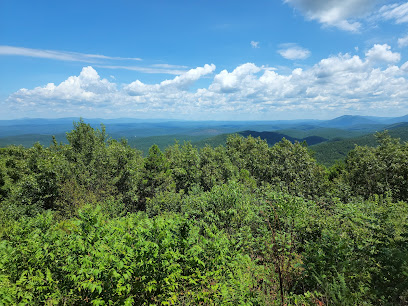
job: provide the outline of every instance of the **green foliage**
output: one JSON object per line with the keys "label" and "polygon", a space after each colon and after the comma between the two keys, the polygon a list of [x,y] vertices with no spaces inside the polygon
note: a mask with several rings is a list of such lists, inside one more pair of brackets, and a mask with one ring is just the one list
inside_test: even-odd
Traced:
{"label": "green foliage", "polygon": [[299,143],[292,143],[285,139],[271,147],[268,146],[267,142],[258,138],[249,137],[245,138],[238,136],[231,136],[227,142],[227,150],[233,164],[239,169],[244,169],[248,171],[250,175],[254,177],[260,186],[266,182],[274,185],[290,193],[307,197],[314,197],[324,195],[328,186],[327,179],[323,168],[317,164],[306,147]]}
{"label": "green foliage", "polygon": [[[375,136],[371,134],[367,135],[362,135],[358,137],[351,137],[350,131],[341,131],[334,137],[326,137],[331,139],[331,141],[311,146],[311,150],[315,153],[315,157],[318,162],[328,167],[332,166],[337,161],[344,161],[350,151],[351,151],[357,146],[377,147],[378,143]],[[401,141],[408,141],[408,127],[403,125],[390,128],[388,132],[391,137],[401,139]],[[357,131],[353,131],[353,133],[358,133]]]}
{"label": "green foliage", "polygon": [[407,247],[408,247],[407,224],[408,211],[406,203],[400,202],[394,203],[388,198],[377,198],[363,202],[344,204],[338,201],[333,211],[322,219],[318,236],[309,240],[304,243],[305,250],[304,263],[311,276],[307,281],[311,287],[319,286],[328,300],[335,301],[340,305],[343,300],[354,301],[348,304],[356,304],[355,301],[366,301],[375,304],[379,301],[393,305],[398,304],[408,285],[406,276],[408,264]]}
{"label": "green foliage", "polygon": [[57,143],[56,138],[48,148],[38,144],[28,149],[14,146],[0,149],[0,304],[94,305],[198,305],[404,305],[408,299],[408,163],[408,146],[384,134],[378,134],[378,147],[356,146],[348,155],[346,160],[326,169],[318,164],[307,147],[284,139],[272,147],[261,138],[229,136],[226,146],[197,148],[190,143],[176,144],[162,151],[154,144],[145,158],[125,141],[109,140],[103,128],[96,130],[81,120],[67,136],[68,144]]}
{"label": "green foliage", "polygon": [[125,141],[120,142],[113,140],[108,141],[104,131],[95,130],[81,120],[72,132],[67,134],[69,145],[57,144],[56,140],[49,148],[45,148],[38,143],[28,150],[21,147],[10,147],[1,150],[0,161],[1,176],[4,183],[0,186],[4,218],[15,218],[25,215],[32,216],[46,209],[58,210],[61,214],[69,216],[74,214],[79,207],[91,203],[95,204],[113,199],[122,201],[130,211],[138,203],[137,189],[142,163],[142,159],[140,153],[130,148]]}
{"label": "green foliage", "polygon": [[201,187],[206,191],[210,190],[214,186],[228,182],[228,180],[233,179],[237,177],[238,168],[233,165],[227,153],[225,148],[220,146],[215,148],[208,146],[206,146],[200,150],[200,169],[201,173],[200,182]]}
{"label": "green foliage", "polygon": [[181,190],[188,192],[192,186],[199,184],[200,174],[200,157],[197,148],[193,147],[189,142],[184,144],[181,148],[178,143],[166,149],[166,157],[169,161],[172,174],[174,180],[176,184],[176,191],[178,192]]}
{"label": "green foliage", "polygon": [[165,212],[174,212],[178,213],[181,212],[182,201],[184,194],[183,190],[178,193],[171,191],[160,191],[152,198],[147,198],[146,203],[146,212],[149,216],[153,216],[161,214]]}
{"label": "green foliage", "polygon": [[215,228],[208,228],[201,234],[199,228],[185,218],[170,215],[149,219],[141,213],[116,220],[108,220],[97,210],[87,209],[79,212],[79,218],[55,223],[51,214],[44,214],[30,220],[23,220],[11,229],[0,245],[0,272],[2,285],[0,291],[0,303],[59,304],[173,304],[179,302],[214,304],[226,302],[230,304],[243,303],[256,299],[250,291],[253,282],[249,277],[247,269],[254,265],[249,257],[236,252],[225,234]]}
{"label": "green foliage", "polygon": [[146,210],[146,200],[153,198],[157,192],[162,191],[171,191],[175,190],[175,183],[172,176],[172,171],[171,171],[169,162],[161,151],[157,145],[153,145],[149,150],[149,154],[145,160],[144,167],[142,175],[143,179],[140,181],[140,185],[139,189],[141,201],[138,207],[139,210]]}
{"label": "green foliage", "polygon": [[261,181],[265,180],[270,177],[268,175],[269,169],[269,147],[266,141],[262,140],[258,137],[259,138],[253,138],[252,136],[248,136],[248,138],[244,138],[240,136],[236,135],[235,136],[231,136],[227,139],[227,143],[226,145],[228,154],[233,164],[239,169],[246,169],[253,176]]}
{"label": "green foliage", "polygon": [[36,144],[35,146],[27,150],[20,147],[12,147],[4,149],[1,157],[3,169],[3,179],[5,183],[2,190],[8,195],[4,199],[3,205],[4,207],[3,213],[12,218],[21,215],[34,215],[44,209],[52,209],[59,194],[59,190],[58,185],[64,175],[64,170],[66,166],[66,161],[49,149],[44,148],[40,144]]}
{"label": "green foliage", "polygon": [[270,179],[272,183],[279,184],[285,189],[291,193],[299,196],[303,196],[311,198],[324,195],[326,191],[328,182],[323,168],[317,164],[306,147],[299,143],[294,144],[284,139],[282,141],[274,146],[270,150]]}
{"label": "green foliage", "polygon": [[408,201],[408,144],[400,144],[399,140],[391,138],[386,132],[376,134],[379,143],[379,147],[357,147],[349,153],[345,163],[346,167],[346,178],[354,193],[367,198],[375,194],[392,194],[394,199]]}
{"label": "green foliage", "polygon": [[182,203],[181,212],[186,214],[195,220],[199,220],[208,224],[213,225],[220,229],[224,230],[232,235],[239,232],[245,232],[252,226],[256,227],[256,217],[257,211],[255,201],[247,188],[235,182],[231,182],[227,184],[215,186],[208,192],[200,192],[200,190],[184,199]]}

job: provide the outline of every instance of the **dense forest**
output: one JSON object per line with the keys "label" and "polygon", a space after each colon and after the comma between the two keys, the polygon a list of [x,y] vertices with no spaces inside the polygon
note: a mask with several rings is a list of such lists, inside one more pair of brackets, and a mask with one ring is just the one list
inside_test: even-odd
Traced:
{"label": "dense forest", "polygon": [[162,151],[154,144],[145,157],[124,140],[119,141],[108,137],[103,126],[96,130],[81,119],[66,136],[68,144],[58,143],[55,138],[50,146],[46,147],[38,143],[31,147],[11,146],[0,148],[0,304],[93,305],[402,305],[408,305],[408,145],[384,132],[376,134],[377,147],[357,146],[349,152],[345,160],[328,168],[318,163],[305,143],[283,140],[272,146],[260,138],[231,135],[223,146],[198,148],[189,143],[171,145]]}

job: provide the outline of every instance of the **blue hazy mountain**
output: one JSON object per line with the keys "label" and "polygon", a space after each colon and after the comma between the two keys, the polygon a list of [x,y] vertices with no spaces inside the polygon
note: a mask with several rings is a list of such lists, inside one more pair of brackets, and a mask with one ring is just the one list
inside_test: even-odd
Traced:
{"label": "blue hazy mountain", "polygon": [[[315,120],[311,119],[299,120],[239,121],[195,121],[164,119],[142,119],[128,118],[106,119],[96,118],[83,120],[95,128],[99,128],[103,123],[109,136],[116,139],[127,138],[132,145],[142,143],[146,146],[151,142],[160,140],[164,144],[167,135],[174,141],[174,135],[183,140],[195,141],[220,135],[250,131],[254,133],[271,133],[257,136],[267,137],[268,142],[273,143],[278,139],[286,138],[292,141],[307,141],[309,145],[320,143],[332,138],[346,138],[354,136],[373,133],[389,126],[401,124],[408,121],[408,115],[400,117],[389,117],[355,116],[346,115],[329,120]],[[55,135],[58,141],[66,142],[65,133],[73,129],[73,123],[78,122],[80,118],[71,117],[67,118],[50,119],[38,118],[26,118],[10,120],[0,120],[0,147],[12,144],[30,146],[38,141],[45,145],[49,145],[51,141],[51,136]]]}
{"label": "blue hazy mountain", "polygon": [[284,138],[292,142],[296,141],[301,142],[306,141],[307,145],[312,145],[319,144],[319,143],[327,141],[328,139],[318,136],[309,136],[301,139],[289,136],[281,133],[275,132],[271,132],[265,131],[261,132],[251,131],[242,131],[244,132],[239,132],[239,134],[245,137],[251,136],[255,138],[259,137],[267,141],[269,145],[272,145],[280,141]]}
{"label": "blue hazy mountain", "polygon": [[343,115],[345,116],[338,117],[331,120],[328,120],[321,123],[319,125],[323,127],[340,128],[350,128],[372,126],[381,125],[385,123],[386,122],[380,122],[383,120],[378,119],[377,121],[375,117],[354,116],[348,115]]}

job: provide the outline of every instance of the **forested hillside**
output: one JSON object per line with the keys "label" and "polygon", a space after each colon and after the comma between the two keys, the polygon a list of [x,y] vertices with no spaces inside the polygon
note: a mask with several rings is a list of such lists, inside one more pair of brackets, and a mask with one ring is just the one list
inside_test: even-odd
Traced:
{"label": "forested hillside", "polygon": [[125,141],[110,139],[103,127],[95,129],[81,120],[67,136],[67,145],[55,141],[48,147],[37,144],[29,148],[10,146],[0,149],[0,304],[59,305],[376,305],[406,305],[408,300],[408,145],[383,132],[376,135],[377,147],[355,146],[343,160],[328,168],[319,164],[304,144],[283,140],[270,147],[264,139],[236,135],[228,136],[225,146],[197,148],[188,142],[169,146],[163,151],[154,144],[145,157]]}
{"label": "forested hillside", "polygon": [[[321,163],[327,166],[333,165],[336,161],[345,159],[347,155],[356,145],[374,147],[378,145],[378,143],[374,134],[370,134],[346,139],[336,138],[324,143],[320,143],[311,147],[311,151],[315,152],[315,158]],[[398,138],[402,141],[408,141],[408,123],[400,123],[400,124],[393,126],[388,127],[387,132],[390,136],[394,138]]]}

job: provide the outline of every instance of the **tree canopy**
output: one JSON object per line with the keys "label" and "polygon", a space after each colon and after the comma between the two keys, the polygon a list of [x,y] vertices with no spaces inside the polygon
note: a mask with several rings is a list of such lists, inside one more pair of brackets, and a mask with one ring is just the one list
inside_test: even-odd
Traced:
{"label": "tree canopy", "polygon": [[103,128],[95,129],[81,119],[67,135],[68,144],[59,144],[54,140],[48,148],[37,144],[30,148],[11,146],[0,149],[0,304],[137,305],[198,305],[271,305],[405,305],[408,300],[408,144],[392,138],[387,133],[377,134],[378,147],[357,146],[348,155],[345,161],[328,168],[318,164],[304,144],[284,140],[272,146],[259,138],[234,135],[228,138],[226,146],[197,148],[189,143],[176,143],[162,151],[154,144],[146,157],[123,141],[110,139]]}

